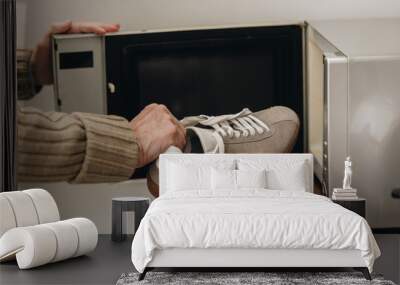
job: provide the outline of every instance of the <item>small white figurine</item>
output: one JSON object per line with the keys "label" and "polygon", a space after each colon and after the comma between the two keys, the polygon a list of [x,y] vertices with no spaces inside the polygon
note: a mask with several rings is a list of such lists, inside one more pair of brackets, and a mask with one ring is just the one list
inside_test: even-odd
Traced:
{"label": "small white figurine", "polygon": [[347,157],[345,163],[344,175],[343,184],[343,189],[352,189],[351,185],[352,175],[352,167],[351,169],[352,163],[350,157]]}

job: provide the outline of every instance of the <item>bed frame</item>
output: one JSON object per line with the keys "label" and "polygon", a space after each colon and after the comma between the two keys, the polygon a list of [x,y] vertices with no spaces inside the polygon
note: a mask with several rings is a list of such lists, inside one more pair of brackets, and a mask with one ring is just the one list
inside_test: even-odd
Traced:
{"label": "bed frame", "polygon": [[[318,249],[277,249],[221,248],[217,249],[213,248],[207,249],[185,248],[171,248],[169,249],[159,249],[154,252],[153,259],[139,276],[139,280],[143,280],[148,271],[156,269],[182,269],[186,271],[189,269],[202,269],[208,271],[214,271],[222,268],[229,271],[254,271],[254,269],[261,271],[265,271],[265,269],[284,269],[288,271],[296,269],[309,269],[324,268],[328,269],[347,268],[352,268],[362,272],[367,281],[372,279],[359,250],[340,250]],[[168,154],[160,156],[160,195],[166,192],[165,186],[168,178],[166,175],[166,165],[167,161],[179,159],[189,159],[192,163],[209,164],[220,159],[237,159],[244,158],[248,159],[252,157],[255,159],[279,160],[286,159],[307,161],[310,171],[308,192],[313,192],[313,156],[310,154],[227,154],[219,155],[189,154]]]}
{"label": "bed frame", "polygon": [[194,271],[202,270],[211,271],[223,269],[223,271],[255,271],[253,270],[262,271],[276,269],[288,271],[296,269],[304,270],[317,268],[322,271],[322,269],[352,268],[363,273],[364,277],[368,280],[372,279],[359,250],[329,250],[307,249],[239,249],[235,248],[229,249],[189,249],[171,248],[173,249],[156,250],[153,259],[139,276],[139,280],[143,280],[147,272],[156,269],[169,269],[173,268],[185,270],[190,269]]}

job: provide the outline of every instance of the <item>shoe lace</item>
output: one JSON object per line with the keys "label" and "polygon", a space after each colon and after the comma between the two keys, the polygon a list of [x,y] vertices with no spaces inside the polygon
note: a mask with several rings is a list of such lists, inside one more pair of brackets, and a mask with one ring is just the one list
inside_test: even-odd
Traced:
{"label": "shoe lace", "polygon": [[216,116],[201,115],[204,120],[200,122],[200,124],[214,128],[215,132],[214,133],[220,135],[218,136],[233,138],[248,137],[263,133],[270,130],[266,124],[256,117],[252,115],[252,113],[247,107],[240,112],[236,114]]}

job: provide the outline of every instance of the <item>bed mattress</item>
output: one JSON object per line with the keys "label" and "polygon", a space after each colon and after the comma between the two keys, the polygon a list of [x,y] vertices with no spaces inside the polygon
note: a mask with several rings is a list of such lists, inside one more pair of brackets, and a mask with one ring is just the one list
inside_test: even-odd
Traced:
{"label": "bed mattress", "polygon": [[155,250],[176,248],[183,249],[218,249],[222,248],[271,249],[306,249],[359,250],[366,266],[372,271],[374,260],[379,256],[380,252],[369,226],[364,218],[332,202],[328,198],[310,193],[297,191],[283,191],[259,189],[247,189],[238,191],[205,194],[199,195],[197,191],[185,191],[181,193],[167,193],[154,201],[143,219],[135,235],[132,246],[132,261],[138,271],[142,272],[149,262],[153,259]]}

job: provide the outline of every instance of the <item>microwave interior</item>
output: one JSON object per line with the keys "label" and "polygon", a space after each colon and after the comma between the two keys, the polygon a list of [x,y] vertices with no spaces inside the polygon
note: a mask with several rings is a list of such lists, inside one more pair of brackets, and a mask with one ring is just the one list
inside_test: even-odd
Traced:
{"label": "microwave interior", "polygon": [[[111,82],[120,89],[119,96],[107,95],[107,109],[109,114],[117,114],[130,119],[139,113],[146,105],[154,102],[165,104],[177,118],[200,114],[217,115],[237,112],[248,106],[253,112],[277,105],[290,106],[302,119],[303,113],[303,97],[302,26],[286,26],[218,29],[122,35],[106,37],[106,70],[107,82]],[[294,151],[303,152],[302,131]]]}

